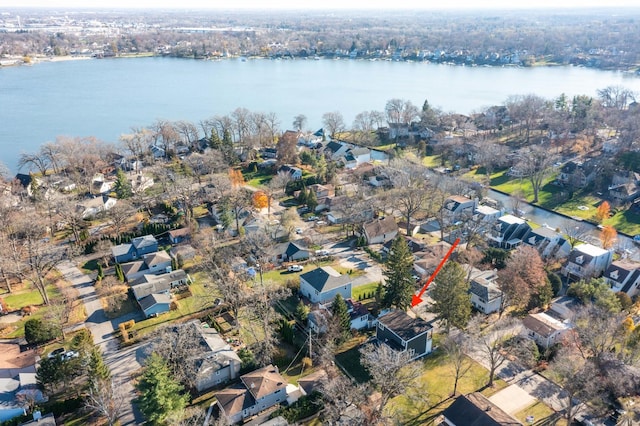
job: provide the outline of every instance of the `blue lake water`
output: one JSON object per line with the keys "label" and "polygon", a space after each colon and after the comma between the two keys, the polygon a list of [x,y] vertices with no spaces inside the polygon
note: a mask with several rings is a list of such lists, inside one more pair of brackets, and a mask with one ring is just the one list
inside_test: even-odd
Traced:
{"label": "blue lake water", "polygon": [[239,106],[254,111],[277,113],[282,129],[290,128],[295,115],[302,114],[308,116],[308,128],[314,130],[321,127],[322,113],[333,111],[341,111],[348,127],[359,112],[367,110],[383,110],[387,100],[394,98],[409,99],[420,108],[426,98],[430,104],[448,112],[471,113],[484,107],[503,103],[509,95],[534,93],[546,98],[553,98],[564,92],[568,95],[583,94],[595,96],[596,90],[612,85],[620,85],[640,93],[640,78],[627,74],[572,67],[504,68],[467,67],[403,62],[331,60],[247,60],[200,61],[168,58],[129,58],[42,63],[27,67],[0,68],[0,159],[14,171],[19,153],[36,151],[42,143],[55,140],[56,136],[94,136],[104,141],[116,143],[120,135],[128,132],[132,126],[147,126],[158,119],[199,121],[217,115],[228,114]]}

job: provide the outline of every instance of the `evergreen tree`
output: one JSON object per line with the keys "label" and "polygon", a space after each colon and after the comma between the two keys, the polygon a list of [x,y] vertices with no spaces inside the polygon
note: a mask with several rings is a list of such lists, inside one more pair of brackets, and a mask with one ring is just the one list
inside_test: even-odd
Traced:
{"label": "evergreen tree", "polygon": [[97,278],[96,278],[99,282],[104,276],[104,272],[103,268],[101,264],[98,264],[97,267]]}
{"label": "evergreen tree", "polygon": [[166,361],[155,352],[148,359],[142,377],[136,387],[140,393],[138,401],[140,410],[151,424],[157,425],[168,424],[171,415],[179,413],[185,408],[187,401],[187,395],[182,394],[184,388],[178,382],[171,377],[169,368]]}
{"label": "evergreen tree", "polygon": [[119,199],[123,199],[130,198],[133,194],[131,183],[128,179],[125,173],[119,168],[116,173],[116,181],[114,185],[114,189],[116,194]]}
{"label": "evergreen tree", "polygon": [[315,210],[318,204],[317,198],[315,192],[309,190],[306,197],[306,204],[309,209],[312,213],[316,211]]}
{"label": "evergreen tree", "polygon": [[444,322],[447,334],[451,326],[462,329],[466,326],[471,316],[472,305],[469,292],[470,286],[466,279],[466,275],[463,269],[458,263],[450,261],[444,265],[437,278],[437,282],[431,291],[431,296],[434,301],[432,311],[438,315],[438,319]]}
{"label": "evergreen tree", "polygon": [[221,148],[222,143],[218,134],[217,130],[213,129],[209,140],[209,144],[212,149],[216,149],[216,150]]}
{"label": "evergreen tree", "polygon": [[307,192],[306,187],[302,186],[304,187],[301,189],[297,198],[297,200],[300,205],[304,205],[307,204],[308,195]]}
{"label": "evergreen tree", "polygon": [[296,308],[295,315],[297,319],[303,323],[305,323],[307,319],[310,310],[309,309],[301,300],[298,304]]}
{"label": "evergreen tree", "polygon": [[115,266],[115,272],[117,277],[119,281],[124,282],[125,280],[124,274],[121,265],[118,263],[116,263]]}
{"label": "evergreen tree", "polygon": [[402,236],[398,235],[392,244],[389,256],[384,268],[383,275],[385,276],[384,293],[382,303],[382,307],[386,308],[394,306],[399,309],[405,310],[410,306],[413,293],[414,293],[414,281],[412,277],[413,261],[413,256],[406,242]]}
{"label": "evergreen tree", "polygon": [[340,331],[340,335],[337,340],[338,340],[339,345],[345,341],[350,337],[351,333],[351,327],[350,316],[348,312],[348,308],[346,303],[342,295],[338,293],[335,298],[332,304],[331,311],[333,315],[333,320],[337,322]]}
{"label": "evergreen tree", "polygon": [[104,362],[103,356],[98,347],[94,347],[91,352],[89,360],[89,365],[88,374],[90,382],[97,382],[107,380],[111,377],[110,370]]}

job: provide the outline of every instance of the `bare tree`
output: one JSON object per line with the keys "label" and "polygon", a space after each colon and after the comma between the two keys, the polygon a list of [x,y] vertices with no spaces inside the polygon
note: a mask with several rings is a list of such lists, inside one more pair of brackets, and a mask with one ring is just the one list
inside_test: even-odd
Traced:
{"label": "bare tree", "polygon": [[507,99],[506,104],[512,119],[520,123],[524,128],[526,132],[525,136],[527,145],[530,140],[530,132],[541,119],[546,106],[546,101],[540,96],[530,94],[528,95],[517,95],[511,96]]}
{"label": "bare tree", "polygon": [[307,122],[307,117],[303,114],[299,114],[294,117],[293,123],[292,123],[294,128],[298,131],[302,131],[302,129],[306,126]]}
{"label": "bare tree", "polygon": [[421,367],[418,362],[412,362],[413,353],[409,350],[401,352],[395,350],[385,344],[374,345],[370,344],[360,349],[362,365],[366,368],[372,378],[370,383],[381,393],[380,403],[373,411],[372,421],[375,422],[382,420],[383,416],[383,411],[392,397],[403,394],[414,381],[420,375]]}
{"label": "bare tree", "polygon": [[356,385],[334,368],[334,370],[329,369],[329,376],[322,384],[322,391],[324,403],[324,419],[329,424],[336,424],[338,421],[349,413],[353,413],[353,415],[349,415],[350,425],[362,426],[366,425],[364,416],[358,407],[364,402],[365,390]]}
{"label": "bare tree", "polygon": [[111,222],[112,227],[115,235],[120,235],[123,229],[126,224],[132,217],[135,213],[135,210],[131,204],[126,200],[121,200],[112,207],[112,208],[107,211],[107,215]]}
{"label": "bare tree", "polygon": [[343,117],[341,113],[337,111],[332,112],[328,112],[323,114],[322,119],[323,124],[327,132],[333,139],[336,134],[341,132],[345,130],[345,125]]}
{"label": "bare tree", "polygon": [[549,151],[540,146],[533,146],[528,152],[523,154],[520,161],[517,166],[531,182],[533,188],[534,196],[533,203],[537,203],[539,201],[538,196],[540,190],[545,180],[548,176],[551,170],[551,167],[555,160],[554,156],[549,153]]}
{"label": "bare tree", "polygon": [[534,247],[527,245],[522,245],[512,252],[506,263],[506,267],[499,271],[499,286],[502,293],[502,301],[500,309],[501,315],[507,306],[511,306],[517,308],[522,308],[527,307],[532,297],[539,292],[541,288],[548,284],[544,264],[538,252]]}
{"label": "bare tree", "polygon": [[478,315],[469,322],[467,329],[467,336],[469,340],[469,344],[471,348],[481,354],[489,365],[489,373],[488,386],[493,386],[496,372],[503,365],[506,360],[506,358],[502,348],[507,340],[517,334],[517,329],[511,321],[503,318],[489,327],[482,328],[482,318]]}
{"label": "bare tree", "polygon": [[116,383],[111,377],[110,379],[94,381],[88,389],[88,394],[85,399],[85,407],[86,407],[105,419],[106,423],[110,426],[118,425],[118,418],[124,406],[127,395],[122,384]]}
{"label": "bare tree", "polygon": [[272,188],[281,190],[284,193],[288,184],[293,180],[291,174],[284,171],[280,171],[270,180],[269,184]]}
{"label": "bare tree", "polygon": [[443,350],[447,354],[448,360],[451,366],[452,374],[454,378],[454,383],[452,395],[456,395],[458,384],[460,380],[468,374],[473,364],[466,354],[467,350],[465,341],[460,334],[456,336],[450,333],[446,338],[442,345]]}
{"label": "bare tree", "polygon": [[585,240],[585,239],[590,233],[590,226],[583,222],[579,222],[577,225],[574,221],[565,220],[562,224],[562,230],[566,236],[569,243],[572,249],[579,243]]}
{"label": "bare tree", "polygon": [[26,166],[30,171],[32,166],[36,168],[42,176],[46,176],[47,171],[49,166],[49,162],[47,158],[39,153],[27,154],[29,153],[22,153],[18,161],[18,168],[21,169]]}

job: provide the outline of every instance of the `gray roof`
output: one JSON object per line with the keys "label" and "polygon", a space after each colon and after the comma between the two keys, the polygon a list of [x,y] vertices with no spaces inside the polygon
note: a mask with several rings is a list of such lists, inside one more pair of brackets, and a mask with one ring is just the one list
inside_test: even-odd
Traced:
{"label": "gray roof", "polygon": [[500,426],[523,425],[501,409],[488,399],[478,392],[467,395],[460,395],[443,413],[444,417],[454,425],[465,426]]}
{"label": "gray roof", "polygon": [[151,307],[157,304],[171,304],[171,297],[163,293],[155,293],[149,295],[142,298],[138,301],[143,311],[145,311]]}
{"label": "gray roof", "polygon": [[188,278],[187,274],[182,270],[177,270],[170,273],[158,275],[154,275],[146,274],[139,278],[133,281],[130,285],[136,299],[139,300],[146,296],[153,294],[166,292],[170,290],[173,282],[185,280]]}
{"label": "gray roof", "polygon": [[405,311],[397,310],[384,315],[377,320],[401,338],[406,341],[410,340],[429,331],[433,328],[428,322],[420,318],[411,318]]}
{"label": "gray roof", "polygon": [[536,228],[531,230],[530,232],[531,234],[535,234],[547,239],[553,239],[557,237],[558,233],[554,230],[545,226],[541,226],[543,227]]}
{"label": "gray roof", "polygon": [[150,246],[157,245],[158,243],[154,236],[152,235],[144,235],[146,236],[137,237],[132,240],[132,242],[133,246],[137,249]]}
{"label": "gray roof", "polygon": [[115,246],[111,247],[112,255],[115,257],[121,256],[127,254],[130,250],[132,246],[132,244],[128,243],[124,243],[126,244],[122,244]]}
{"label": "gray roof", "polygon": [[495,300],[501,297],[502,293],[495,283],[478,280],[473,279],[470,284],[470,292],[476,295],[481,299],[488,302]]}
{"label": "gray roof", "polygon": [[300,278],[310,284],[313,288],[319,292],[325,292],[345,285],[351,282],[351,277],[347,275],[342,275],[329,266],[320,267],[301,275]]}

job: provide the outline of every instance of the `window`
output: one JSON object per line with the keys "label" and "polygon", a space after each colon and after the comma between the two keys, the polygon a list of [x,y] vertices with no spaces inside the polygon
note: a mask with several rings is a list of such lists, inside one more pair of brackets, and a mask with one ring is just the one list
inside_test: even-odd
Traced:
{"label": "window", "polygon": [[613,270],[615,271],[611,272],[610,277],[611,278],[615,280],[617,280],[619,277],[618,270]]}
{"label": "window", "polygon": [[576,263],[580,265],[582,265],[584,261],[584,257],[581,255],[577,257],[576,258]]}

